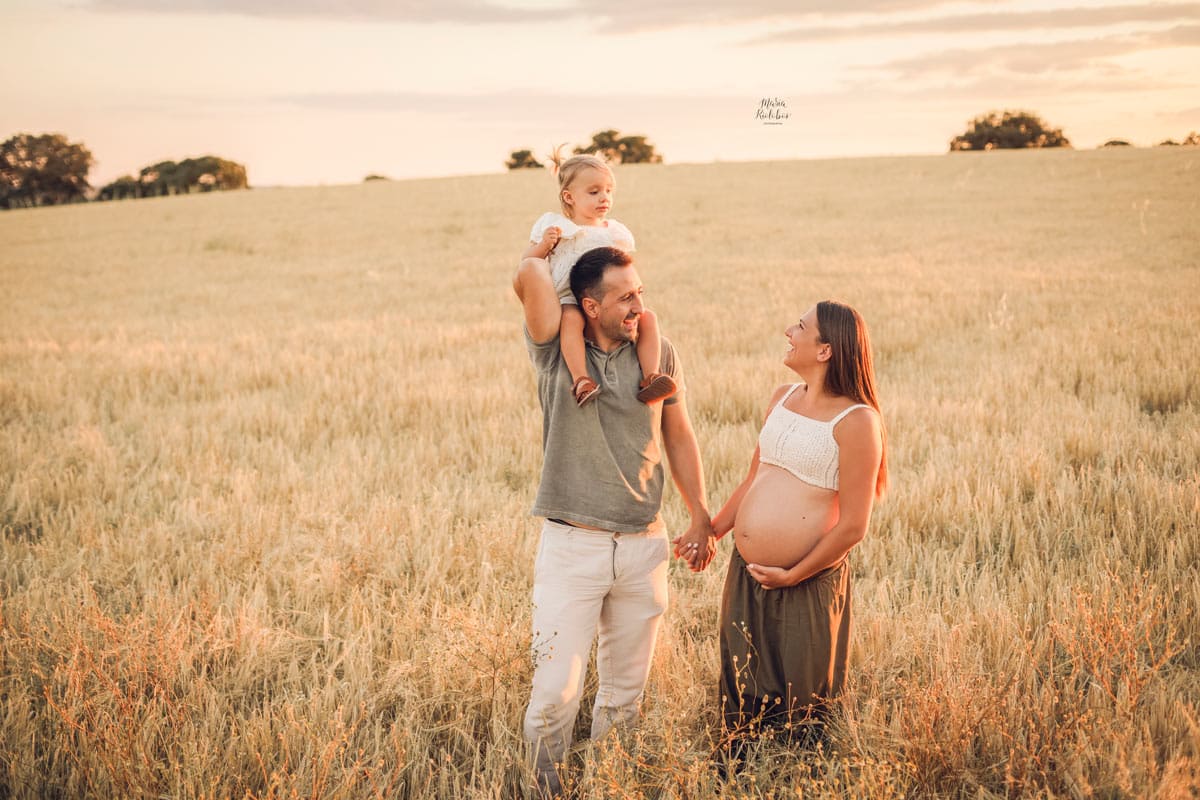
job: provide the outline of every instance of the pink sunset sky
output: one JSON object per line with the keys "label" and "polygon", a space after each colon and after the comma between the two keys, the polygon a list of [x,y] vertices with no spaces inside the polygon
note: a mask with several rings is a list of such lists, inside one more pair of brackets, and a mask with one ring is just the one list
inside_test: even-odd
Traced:
{"label": "pink sunset sky", "polygon": [[[1032,109],[1083,149],[1117,137],[1144,147],[1200,129],[1200,3],[940,2],[933,0],[758,0],[653,4],[632,0],[453,0],[426,4],[401,0],[0,0],[6,66],[0,87],[0,139],[19,133],[61,132],[89,147],[97,160],[90,179],[97,186],[155,161],[213,154],[244,163],[253,186],[352,183],[373,172],[397,178],[497,172],[511,151],[528,147],[540,155],[559,142],[584,143],[601,128],[646,135],[671,163],[944,152],[971,117],[993,109]],[[783,101],[788,117],[768,126],[754,116],[764,97]]]}

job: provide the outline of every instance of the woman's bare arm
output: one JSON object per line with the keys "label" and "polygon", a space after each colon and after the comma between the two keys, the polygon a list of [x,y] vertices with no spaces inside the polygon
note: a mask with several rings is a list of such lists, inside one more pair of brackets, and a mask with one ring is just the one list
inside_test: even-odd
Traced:
{"label": "woman's bare arm", "polygon": [[795,585],[838,563],[867,533],[874,503],[876,482],[883,449],[880,421],[874,409],[849,413],[835,428],[834,435],[839,447],[839,488],[838,492],[839,520],[800,562],[788,569],[748,564],[750,574],[766,588],[777,588]]}

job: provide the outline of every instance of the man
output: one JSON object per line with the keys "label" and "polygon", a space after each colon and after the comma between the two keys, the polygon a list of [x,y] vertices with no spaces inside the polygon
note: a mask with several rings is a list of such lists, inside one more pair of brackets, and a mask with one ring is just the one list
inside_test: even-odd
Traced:
{"label": "man", "polygon": [[[584,407],[573,400],[570,374],[559,349],[560,304],[544,260],[526,259],[518,269],[513,286],[524,307],[526,345],[536,372],[543,423],[543,471],[532,515],[545,517],[535,568],[533,602],[535,672],[524,727],[542,790],[554,795],[562,790],[556,767],[565,757],[580,704],[590,648],[598,633],[597,663],[599,686],[593,711],[592,739],[600,739],[613,725],[633,723],[638,714],[660,619],[667,605],[668,540],[660,511],[664,481],[659,443],[669,459],[672,477],[690,513],[690,527],[676,540],[675,555],[686,558],[693,572],[704,569],[716,553],[699,455],[682,390],[661,404],[647,405],[635,399],[641,376],[635,345],[644,289],[629,254],[613,248],[598,248],[585,253],[572,270],[571,286],[585,318],[588,370],[602,392]],[[663,339],[661,371],[683,386],[682,370],[671,344]]]}

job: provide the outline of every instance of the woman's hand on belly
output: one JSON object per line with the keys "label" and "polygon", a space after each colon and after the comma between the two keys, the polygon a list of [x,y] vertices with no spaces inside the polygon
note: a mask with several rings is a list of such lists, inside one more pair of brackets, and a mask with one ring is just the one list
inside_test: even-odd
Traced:
{"label": "woman's hand on belly", "polygon": [[753,563],[747,563],[747,569],[751,576],[756,580],[766,589],[784,588],[793,585],[788,576],[788,570],[781,567],[760,565]]}

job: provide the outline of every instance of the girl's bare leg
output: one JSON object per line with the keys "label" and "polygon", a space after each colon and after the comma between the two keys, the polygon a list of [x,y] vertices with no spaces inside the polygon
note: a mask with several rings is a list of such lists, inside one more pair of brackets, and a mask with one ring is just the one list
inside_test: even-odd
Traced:
{"label": "girl's bare leg", "polygon": [[586,350],[584,335],[584,317],[577,305],[563,304],[560,331],[560,349],[572,378],[572,390],[577,402],[582,405],[592,398],[600,391],[590,377],[587,369]]}
{"label": "girl's bare leg", "polygon": [[637,354],[643,377],[637,397],[641,401],[647,403],[659,402],[674,394],[678,389],[677,385],[671,377],[659,372],[661,360],[661,345],[659,328],[656,315],[648,309],[644,309],[638,324],[639,331],[637,345]]}

